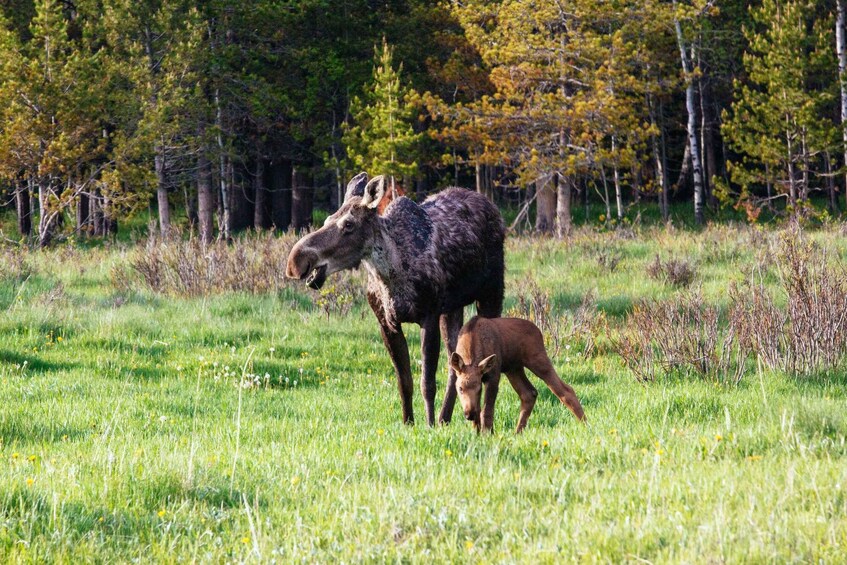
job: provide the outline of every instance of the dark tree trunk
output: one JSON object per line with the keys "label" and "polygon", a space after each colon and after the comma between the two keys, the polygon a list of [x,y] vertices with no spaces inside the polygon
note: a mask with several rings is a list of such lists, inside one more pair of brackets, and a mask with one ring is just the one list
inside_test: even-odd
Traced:
{"label": "dark tree trunk", "polygon": [[252,226],[254,218],[253,184],[244,173],[249,172],[241,167],[236,167],[230,159],[228,169],[230,192],[230,228],[231,232],[240,231]]}
{"label": "dark tree trunk", "polygon": [[715,116],[713,112],[714,108],[712,102],[713,95],[711,81],[706,78],[699,81],[701,121],[701,145],[703,152],[703,184],[709,207],[713,210],[717,210],[718,206],[717,197],[714,193],[713,178],[718,175],[716,151],[714,142],[715,136]]}
{"label": "dark tree trunk", "polygon": [[295,230],[301,230],[310,227],[312,219],[312,212],[314,188],[312,186],[311,180],[302,168],[295,166],[292,171],[292,223]]}
{"label": "dark tree trunk", "polygon": [[187,219],[192,230],[197,226],[199,218],[198,215],[198,208],[197,189],[196,182],[184,183],[183,190]]}
{"label": "dark tree trunk", "polygon": [[832,159],[829,151],[825,151],[824,156],[827,173],[826,177],[829,199],[828,206],[831,213],[835,214],[839,213],[838,195],[832,166]]}
{"label": "dark tree trunk", "polygon": [[287,230],[291,224],[292,212],[292,194],[290,183],[292,177],[291,168],[291,164],[288,160],[271,163],[269,174],[270,197],[271,203],[271,218],[273,226],[278,230],[283,231]]}
{"label": "dark tree trunk", "polygon": [[423,202],[427,195],[429,191],[429,180],[427,174],[423,173],[416,181],[415,188],[415,196],[418,202]]}
{"label": "dark tree trunk", "polygon": [[666,224],[669,220],[669,178],[667,160],[664,113],[663,103],[660,100],[659,107],[660,148],[660,157],[657,166],[661,167],[662,173],[662,182],[661,205],[663,220]]}
{"label": "dark tree trunk", "polygon": [[20,234],[27,237],[31,235],[32,231],[32,224],[31,201],[29,191],[25,181],[21,180],[16,184],[15,191],[15,197],[17,217],[17,226]]}
{"label": "dark tree trunk", "polygon": [[89,216],[92,228],[91,231],[94,236],[102,236],[105,234],[103,210],[101,203],[101,197],[98,190],[89,198]]}
{"label": "dark tree trunk", "polygon": [[556,174],[539,179],[536,183],[536,217],[535,228],[538,233],[551,233],[555,228],[555,223],[557,199],[555,180]]}
{"label": "dark tree trunk", "polygon": [[81,234],[88,231],[90,211],[89,195],[85,192],[81,192],[78,197],[77,202],[76,217],[77,231]]}
{"label": "dark tree trunk", "polygon": [[[651,147],[653,155],[655,171],[655,180],[659,190],[658,199],[663,222],[667,223],[669,215],[668,211],[667,192],[666,170],[663,157],[663,152],[660,148],[659,140],[663,138],[664,132],[660,129],[660,135],[651,135]],[[655,128],[659,127],[655,115],[656,109],[651,97],[649,103],[651,125]]]}
{"label": "dark tree trunk", "polygon": [[208,159],[205,152],[201,150],[198,160],[197,186],[198,196],[198,215],[199,233],[201,241],[204,245],[209,244],[212,240],[214,236],[214,213],[216,206],[212,180],[211,164]]}
{"label": "dark tree trunk", "polygon": [[111,204],[108,198],[104,196],[102,199],[104,226],[104,235],[116,235],[118,230],[118,221],[116,216],[111,209]]}
{"label": "dark tree trunk", "polygon": [[260,154],[257,158],[254,174],[254,189],[255,195],[253,227],[258,230],[261,229],[268,229],[271,227],[270,216],[268,208],[268,192],[265,183],[265,163]]}

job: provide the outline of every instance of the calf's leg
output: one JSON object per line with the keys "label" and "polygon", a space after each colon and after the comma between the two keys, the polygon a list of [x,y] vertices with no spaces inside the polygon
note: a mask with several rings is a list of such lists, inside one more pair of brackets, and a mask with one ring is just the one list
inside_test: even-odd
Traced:
{"label": "calf's leg", "polygon": [[485,392],[481,417],[481,425],[482,431],[493,431],[494,406],[499,389],[500,369],[499,364],[496,368],[496,374],[493,370],[484,386]]}
{"label": "calf's leg", "polygon": [[569,408],[579,420],[584,421],[585,418],[583,409],[575,393],[574,389],[562,381],[556,372],[549,358],[544,351],[531,357],[526,364],[527,368],[544,381],[561,402]]}
{"label": "calf's leg", "polygon": [[509,372],[507,376],[511,384],[518,394],[521,402],[519,419],[517,424],[516,433],[520,433],[525,427],[536,402],[538,393],[527,377],[522,368],[518,370]]}
{"label": "calf's leg", "polygon": [[[456,348],[458,334],[461,328],[463,320],[463,310],[461,308],[440,316],[440,326],[441,336],[447,351],[447,359],[449,360]],[[439,418],[439,423],[448,424],[451,420],[456,398],[456,373],[448,363],[448,379],[442,406]]]}
{"label": "calf's leg", "polygon": [[426,319],[421,326],[422,373],[420,386],[424,399],[427,421],[428,425],[433,426],[435,422],[435,413],[436,374],[440,347],[440,341],[438,315],[433,315]]}

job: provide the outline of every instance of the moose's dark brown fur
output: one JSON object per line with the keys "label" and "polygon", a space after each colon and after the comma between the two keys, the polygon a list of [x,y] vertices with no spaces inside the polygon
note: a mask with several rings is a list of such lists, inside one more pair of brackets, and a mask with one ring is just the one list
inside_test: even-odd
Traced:
{"label": "moose's dark brown fur", "polygon": [[[559,378],[545,350],[542,333],[533,323],[523,319],[509,318],[485,319],[474,317],[461,329],[455,352],[451,354],[450,365],[457,374],[458,393],[466,419],[471,420],[477,430],[490,431],[493,427],[494,406],[498,392],[501,373],[505,373],[521,399],[521,409],[516,432],[520,433],[525,426],[536,402],[537,391],[526,376],[524,368],[528,369],[540,378],[573,413],[580,420],[584,420],[584,412],[574,390]],[[483,385],[485,389],[484,407],[480,410]]]}
{"label": "moose's dark brown fur", "polygon": [[[401,396],[404,422],[413,423],[411,373],[408,348],[401,324],[409,321],[421,325],[422,370],[421,385],[429,425],[434,424],[435,375],[440,347],[439,330],[449,355],[453,353],[463,318],[463,307],[474,302],[481,317],[498,317],[502,311],[504,270],[503,248],[505,231],[498,209],[484,196],[465,189],[451,188],[432,196],[420,205],[405,197],[398,197],[390,203],[381,217],[377,210],[386,190],[384,177],[376,177],[369,181],[366,173],[360,173],[349,182],[343,206],[327,219],[323,227],[299,240],[288,257],[287,276],[304,280],[311,288],[320,288],[331,273],[364,265],[368,273],[368,301],[379,322],[383,340],[394,365]],[[455,400],[455,373],[451,369],[439,420],[446,423],[450,421]]]}

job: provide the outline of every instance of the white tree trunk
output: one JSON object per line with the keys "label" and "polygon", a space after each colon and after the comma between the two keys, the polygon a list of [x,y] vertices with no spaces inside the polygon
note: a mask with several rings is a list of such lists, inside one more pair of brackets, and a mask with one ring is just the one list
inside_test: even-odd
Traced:
{"label": "white tree trunk", "polygon": [[[680,53],[682,69],[686,83],[686,108],[688,115],[687,128],[688,139],[692,164],[694,185],[694,198],[695,220],[698,225],[704,224],[702,166],[697,137],[696,126],[695,81],[688,55],[687,55],[680,21],[675,16],[674,23]],[[673,1],[675,10],[677,2]]]}
{"label": "white tree trunk", "polygon": [[571,180],[560,174],[558,175],[557,198],[557,237],[561,239],[569,236],[571,231],[572,224],[571,211]]}
{"label": "white tree trunk", "polygon": [[[623,218],[623,213],[622,190],[619,171],[617,163],[613,164],[613,178],[615,190],[617,219],[618,218],[619,223]],[[617,146],[614,134],[612,137],[612,153],[617,156]],[[616,156],[614,160],[618,160]]]}
{"label": "white tree trunk", "polygon": [[217,143],[220,152],[219,159],[219,176],[222,212],[221,224],[219,228],[220,233],[227,242],[230,238],[230,205],[229,190],[227,180],[227,160],[225,150],[225,146],[222,135],[222,113],[219,92],[216,88],[214,99],[216,108]]}
{"label": "white tree trunk", "polygon": [[169,236],[171,222],[170,221],[170,212],[165,172],[165,163],[163,147],[159,145],[155,148],[154,165],[157,182],[157,199],[160,229],[160,232],[163,239],[167,239]]}

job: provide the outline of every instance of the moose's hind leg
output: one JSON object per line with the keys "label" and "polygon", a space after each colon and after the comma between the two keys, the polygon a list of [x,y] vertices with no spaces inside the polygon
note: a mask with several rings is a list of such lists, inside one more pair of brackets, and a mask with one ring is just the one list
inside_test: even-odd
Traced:
{"label": "moose's hind leg", "polygon": [[[447,350],[447,359],[449,360],[456,348],[458,334],[461,328],[463,321],[463,308],[458,309],[440,316],[440,326],[441,336]],[[456,375],[454,369],[448,364],[448,379],[442,406],[439,418],[439,423],[445,424],[449,424],[451,420],[456,398]]]}
{"label": "moose's hind leg", "polygon": [[487,318],[496,318],[501,317],[504,297],[503,273],[502,272],[492,274],[493,278],[487,283],[476,301],[477,312],[480,317]]}
{"label": "moose's hind leg", "polygon": [[520,397],[520,414],[516,429],[516,433],[520,433],[526,426],[537,399],[538,393],[534,386],[530,382],[522,368],[515,371],[508,372],[507,376],[511,384]]}
{"label": "moose's hind leg", "polygon": [[421,342],[422,364],[421,389],[424,399],[427,421],[428,425],[433,426],[435,422],[435,413],[436,373],[440,349],[438,315],[433,315],[426,319],[421,326]]}
{"label": "moose's hind leg", "polygon": [[570,409],[579,420],[583,421],[585,418],[583,409],[575,393],[574,389],[567,384],[559,377],[546,353],[542,351],[541,353],[535,355],[526,363],[526,367],[541,379],[559,399],[564,404]]}

